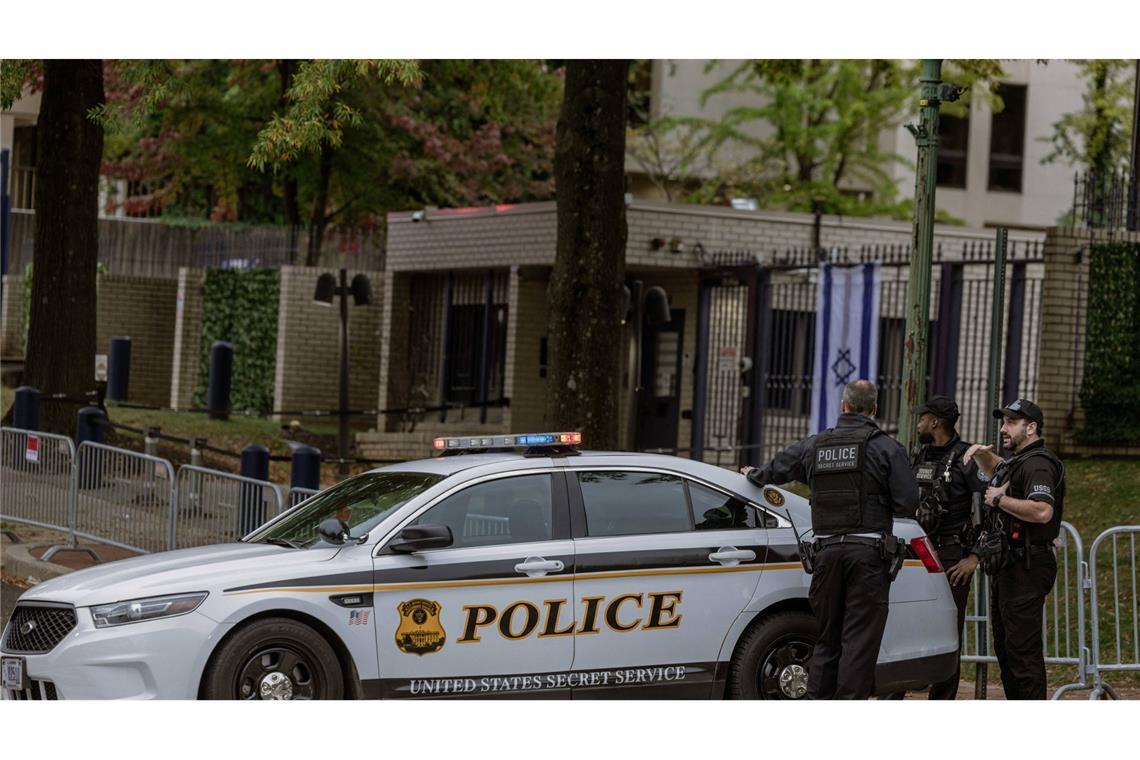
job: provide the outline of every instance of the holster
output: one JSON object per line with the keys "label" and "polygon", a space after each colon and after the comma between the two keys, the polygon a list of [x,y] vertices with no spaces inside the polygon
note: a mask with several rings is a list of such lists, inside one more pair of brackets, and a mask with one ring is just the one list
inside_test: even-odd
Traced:
{"label": "holster", "polygon": [[880,546],[881,556],[890,562],[889,573],[889,578],[892,583],[901,570],[905,560],[907,546],[906,542],[891,534],[886,534]]}

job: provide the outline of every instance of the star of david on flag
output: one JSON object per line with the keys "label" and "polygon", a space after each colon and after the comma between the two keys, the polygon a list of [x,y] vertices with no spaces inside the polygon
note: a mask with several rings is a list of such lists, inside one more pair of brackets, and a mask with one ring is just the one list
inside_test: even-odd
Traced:
{"label": "star of david on flag", "polygon": [[878,262],[845,267],[824,262],[820,265],[818,292],[812,402],[809,433],[818,433],[834,425],[839,413],[843,389],[847,383],[859,379],[877,380],[881,276]]}

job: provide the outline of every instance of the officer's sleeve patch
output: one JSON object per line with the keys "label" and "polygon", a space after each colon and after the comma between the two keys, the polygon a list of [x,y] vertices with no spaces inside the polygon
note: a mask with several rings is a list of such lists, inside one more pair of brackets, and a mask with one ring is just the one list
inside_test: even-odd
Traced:
{"label": "officer's sleeve patch", "polygon": [[1051,503],[1054,501],[1052,489],[1048,484],[1042,484],[1038,483],[1033,485],[1028,496],[1029,500],[1045,501]]}

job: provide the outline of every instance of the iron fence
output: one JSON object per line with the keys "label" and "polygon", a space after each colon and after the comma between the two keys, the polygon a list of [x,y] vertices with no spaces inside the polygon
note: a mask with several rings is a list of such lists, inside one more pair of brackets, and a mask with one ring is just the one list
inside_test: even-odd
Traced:
{"label": "iron fence", "polygon": [[272,483],[191,465],[179,467],[177,478],[178,509],[170,524],[170,542],[173,549],[236,541],[282,511],[283,503],[281,489]]}
{"label": "iron fence", "polygon": [[[784,447],[808,434],[813,386],[820,259],[817,249],[793,249],[760,263],[750,252],[722,252],[713,256],[714,267],[701,278],[692,456],[710,462],[732,449],[743,453],[739,464],[763,464]],[[989,332],[976,326],[987,324],[993,285],[994,244],[968,241],[960,246],[939,246],[936,251],[928,334],[928,386],[930,393],[954,396],[963,414],[958,430],[966,440],[982,440],[986,432]],[[879,425],[889,433],[897,432],[902,400],[901,380],[904,357],[906,290],[909,276],[910,248],[903,245],[832,249],[827,255],[828,262],[845,267],[878,261],[881,275],[878,340]],[[1035,241],[1011,242],[1008,260],[1002,398],[1036,395],[1042,284],[1044,276],[1043,246]]]}
{"label": "iron fence", "polygon": [[1072,214],[1072,224],[1079,227],[1135,230],[1140,229],[1140,182],[1137,175],[1126,172],[1087,172],[1075,175]]}

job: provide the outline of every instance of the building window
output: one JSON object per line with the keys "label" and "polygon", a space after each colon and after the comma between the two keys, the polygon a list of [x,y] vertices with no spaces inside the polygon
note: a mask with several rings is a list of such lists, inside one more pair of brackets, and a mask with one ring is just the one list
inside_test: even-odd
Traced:
{"label": "building window", "polygon": [[988,190],[995,191],[1021,192],[1024,156],[1027,86],[1002,84],[997,91],[1004,103],[1004,109],[992,116]]}
{"label": "building window", "polygon": [[961,118],[943,114],[940,119],[937,176],[937,185],[941,187],[965,189],[966,180],[968,149],[969,117]]}

